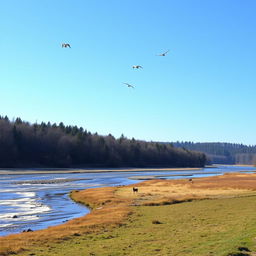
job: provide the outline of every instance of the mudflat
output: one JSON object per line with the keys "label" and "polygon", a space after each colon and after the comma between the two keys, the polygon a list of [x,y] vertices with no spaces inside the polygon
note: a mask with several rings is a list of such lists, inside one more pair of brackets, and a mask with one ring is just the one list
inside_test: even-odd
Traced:
{"label": "mudflat", "polygon": [[65,168],[61,169],[57,168],[50,168],[44,169],[46,168],[30,169],[0,169],[0,176],[1,174],[10,175],[17,174],[21,175],[30,174],[50,174],[81,173],[93,173],[114,172],[130,172],[151,171],[182,171],[182,170],[186,171],[191,170],[191,171],[196,170],[202,170],[202,168],[199,168],[182,167],[178,168],[104,168],[100,169],[96,168],[76,169],[70,168]]}

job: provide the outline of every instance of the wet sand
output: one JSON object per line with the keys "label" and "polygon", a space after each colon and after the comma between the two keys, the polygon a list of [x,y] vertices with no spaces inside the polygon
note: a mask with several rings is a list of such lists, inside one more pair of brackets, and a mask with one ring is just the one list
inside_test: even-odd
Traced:
{"label": "wet sand", "polygon": [[69,182],[76,181],[86,180],[90,180],[92,179],[84,178],[70,178],[64,179],[66,178],[62,178],[58,179],[44,180],[29,180],[13,182],[12,184],[22,184],[20,185],[25,184],[56,184]]}
{"label": "wet sand", "polygon": [[113,168],[107,169],[109,168],[99,169],[91,169],[93,168],[79,169],[65,168],[61,169],[55,168],[29,169],[23,168],[25,169],[0,169],[0,174],[11,175],[20,174],[18,175],[33,174],[60,174],[81,173],[94,173],[115,172],[131,172],[156,171],[192,171],[201,170],[204,168],[195,168],[183,167],[185,168],[179,167],[181,168]]}
{"label": "wet sand", "polygon": [[[166,177],[184,177],[188,176],[190,177],[194,175],[188,174],[169,174],[167,175],[152,175],[148,176],[150,175],[144,176],[135,176],[129,177],[129,179],[136,180],[145,180],[162,179],[166,179]],[[214,174],[219,175],[217,174],[221,175],[221,173],[219,172],[207,172],[207,174]],[[205,174],[205,172],[197,172],[199,173],[194,173],[198,175],[202,174]]]}

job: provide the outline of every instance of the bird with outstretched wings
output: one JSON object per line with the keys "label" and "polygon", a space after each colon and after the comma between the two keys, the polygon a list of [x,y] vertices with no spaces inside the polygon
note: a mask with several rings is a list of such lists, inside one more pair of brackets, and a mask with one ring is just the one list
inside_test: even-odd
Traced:
{"label": "bird with outstretched wings", "polygon": [[158,56],[166,56],[169,51],[168,49],[166,52],[156,55]]}
{"label": "bird with outstretched wings", "polygon": [[62,43],[62,48],[71,48],[70,44],[66,43]]}
{"label": "bird with outstretched wings", "polygon": [[122,83],[128,86],[130,88],[134,88],[132,89],[136,88],[132,85],[128,83]]}
{"label": "bird with outstretched wings", "polygon": [[139,65],[135,65],[131,67],[134,69],[138,69],[143,68],[143,67]]}

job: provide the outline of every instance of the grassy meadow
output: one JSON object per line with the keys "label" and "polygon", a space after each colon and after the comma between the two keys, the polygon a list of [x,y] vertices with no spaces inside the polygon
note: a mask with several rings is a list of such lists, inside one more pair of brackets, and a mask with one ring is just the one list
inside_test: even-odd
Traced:
{"label": "grassy meadow", "polygon": [[130,255],[195,255],[238,256],[255,255],[256,249],[256,174],[228,174],[226,175],[207,178],[195,179],[191,182],[185,179],[181,180],[151,180],[138,184],[139,193],[132,193],[132,186],[90,189],[82,191],[74,191],[71,195],[75,200],[87,204],[92,208],[92,212],[86,216],[68,222],[62,225],[39,231],[19,234],[0,238],[0,255],[15,254],[25,256],[75,255],[88,256],[97,255],[101,256]]}

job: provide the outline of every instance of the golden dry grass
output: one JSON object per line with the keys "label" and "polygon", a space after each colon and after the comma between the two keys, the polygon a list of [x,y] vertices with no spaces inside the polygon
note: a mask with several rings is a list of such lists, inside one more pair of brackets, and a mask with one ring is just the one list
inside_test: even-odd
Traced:
{"label": "golden dry grass", "polygon": [[219,176],[193,179],[192,183],[188,179],[172,180],[150,180],[138,184],[139,192],[138,194],[130,192],[132,186],[127,186],[120,189],[116,192],[119,196],[126,198],[133,198],[136,205],[155,205],[168,204],[197,199],[231,197],[240,195],[248,195],[253,193],[256,189],[256,174],[249,174],[232,173]]}
{"label": "golden dry grass", "polygon": [[32,232],[11,235],[4,237],[0,237],[0,255],[7,255],[19,252],[35,245],[45,244],[49,242],[58,242],[67,239],[71,236],[84,234],[94,232],[115,226],[120,225],[125,218],[131,213],[131,209],[128,206],[131,200],[129,199],[120,199],[114,195],[116,188],[112,187],[108,188],[102,188],[90,189],[78,192],[79,191],[72,191],[71,197],[78,202],[83,203],[93,208],[92,212],[85,216],[71,220],[64,224],[47,228],[48,229]]}
{"label": "golden dry grass", "polygon": [[93,232],[97,232],[121,225],[128,216],[132,213],[132,209],[131,205],[155,205],[168,204],[197,199],[210,198],[221,198],[242,196],[256,193],[256,174],[224,174],[226,175],[206,178],[194,179],[192,184],[188,179],[176,180],[152,180],[143,182],[136,185],[139,189],[138,193],[132,193],[132,186],[118,187],[110,187],[90,189],[82,191],[73,191],[70,196],[77,201],[85,204],[93,209],[91,213],[85,216],[71,220],[64,224],[33,232],[11,235],[4,237],[0,237],[0,256],[15,253],[36,246],[45,245],[48,243],[57,243],[75,236],[86,234]]}

